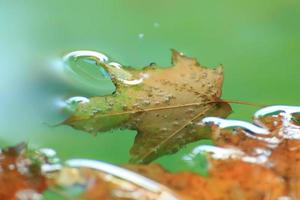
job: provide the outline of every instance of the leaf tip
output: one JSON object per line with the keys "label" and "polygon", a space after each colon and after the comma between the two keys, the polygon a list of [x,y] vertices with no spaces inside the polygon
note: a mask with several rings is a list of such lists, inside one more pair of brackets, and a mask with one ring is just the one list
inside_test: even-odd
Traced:
{"label": "leaf tip", "polygon": [[172,60],[171,61],[173,65],[177,63],[179,59],[180,60],[183,56],[184,57],[183,53],[178,51],[177,50],[172,48],[171,50],[172,54]]}

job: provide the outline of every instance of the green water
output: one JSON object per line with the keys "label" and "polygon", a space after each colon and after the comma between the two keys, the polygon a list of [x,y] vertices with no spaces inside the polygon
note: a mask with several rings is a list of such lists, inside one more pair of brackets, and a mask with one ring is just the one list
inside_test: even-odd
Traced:
{"label": "green water", "polygon": [[[58,81],[51,69],[57,60],[70,51],[84,49],[102,51],[123,65],[144,66],[152,62],[165,66],[170,65],[170,48],[175,48],[190,56],[197,57],[202,64],[208,66],[225,65],[225,77],[223,99],[247,101],[268,104],[299,105],[299,86],[300,66],[299,62],[300,44],[300,0],[244,1],[233,0],[229,1],[196,1],[156,0],[149,1],[127,0],[64,1],[60,0],[42,1],[35,0],[17,1],[8,1],[0,0],[0,111],[0,140],[1,146],[26,141],[34,148],[47,147],[54,148],[62,159],[79,157],[103,160],[114,163],[124,163],[129,159],[128,151],[134,139],[134,131],[120,131],[99,135],[95,137],[65,126],[53,127],[46,125],[60,121],[65,117],[54,103],[59,99],[63,99],[74,95],[83,95],[89,91],[79,91]],[[159,159],[168,169],[181,170],[186,168],[179,160],[182,155],[198,143],[194,143],[177,154]],[[250,120],[252,113],[258,108],[233,104],[234,113],[229,117],[233,118]],[[98,86],[101,94],[108,94],[114,89],[109,81],[104,81]]]}

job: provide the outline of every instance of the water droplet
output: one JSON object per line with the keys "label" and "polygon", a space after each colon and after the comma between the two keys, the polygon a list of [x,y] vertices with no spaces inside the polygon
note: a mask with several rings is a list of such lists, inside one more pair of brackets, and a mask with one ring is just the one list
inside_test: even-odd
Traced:
{"label": "water droplet", "polygon": [[15,169],[15,165],[13,164],[9,164],[8,167],[9,170],[14,170]]}
{"label": "water droplet", "polygon": [[39,152],[46,156],[47,157],[52,157],[56,156],[57,152],[56,154],[56,151],[50,148],[42,148],[38,150],[40,151]]}
{"label": "water droplet", "polygon": [[176,126],[180,124],[179,123],[178,121],[174,121],[172,124]]}
{"label": "water droplet", "polygon": [[164,102],[170,102],[170,99],[172,99],[168,96],[164,98]]}
{"label": "water droplet", "polygon": [[145,105],[150,105],[150,101],[148,100],[144,100],[143,103]]}
{"label": "water droplet", "polygon": [[159,130],[163,132],[164,132],[168,131],[168,128],[164,127]]}
{"label": "water droplet", "polygon": [[77,108],[79,104],[82,104],[89,103],[89,99],[85,97],[77,96],[76,97],[72,97],[64,101],[60,100],[57,100],[56,103],[57,106],[67,111],[68,112],[74,112]]}
{"label": "water droplet", "polygon": [[128,106],[125,104],[123,104],[122,107],[123,110],[126,111],[128,110]]}
{"label": "water droplet", "polygon": [[100,112],[102,110],[98,108],[93,108],[92,111],[93,116],[94,115]]}
{"label": "water droplet", "polygon": [[115,67],[117,69],[121,69],[122,65],[116,62],[110,62],[109,65]]}
{"label": "water droplet", "polygon": [[85,57],[92,58],[98,60],[102,62],[106,62],[108,61],[108,57],[102,53],[94,51],[86,50],[80,50],[78,51],[74,51],[69,53],[63,57],[63,60],[66,62],[73,58],[76,59],[81,57]]}
{"label": "water droplet", "polygon": [[270,133],[269,131],[263,128],[256,126],[253,124],[246,122],[237,120],[233,120],[223,119],[216,117],[207,117],[203,119],[202,120],[198,125],[216,125],[221,128],[241,128],[255,134],[261,134],[265,135]]}
{"label": "water droplet", "polygon": [[20,190],[15,194],[15,198],[19,200],[38,200],[42,199],[42,195],[36,191],[31,189],[23,189],[25,190]]}
{"label": "water droplet", "polygon": [[227,148],[218,147],[209,145],[202,145],[195,147],[192,151],[192,152],[187,155],[186,155],[185,159],[194,159],[198,154],[209,153],[211,154],[214,159],[226,159],[240,157],[244,155],[245,154],[241,151],[237,149]]}
{"label": "water droplet", "polygon": [[159,28],[160,27],[160,23],[156,22],[154,22],[153,25],[154,28]]}
{"label": "water droplet", "polygon": [[144,33],[139,33],[138,36],[139,39],[144,39]]}

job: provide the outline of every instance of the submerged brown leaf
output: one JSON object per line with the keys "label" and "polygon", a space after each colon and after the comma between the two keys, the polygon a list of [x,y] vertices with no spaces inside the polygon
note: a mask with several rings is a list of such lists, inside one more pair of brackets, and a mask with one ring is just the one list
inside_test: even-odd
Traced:
{"label": "submerged brown leaf", "polygon": [[131,161],[135,163],[148,163],[162,155],[175,152],[184,145],[200,139],[209,137],[209,133],[207,129],[195,123],[206,116],[215,116],[226,117],[231,111],[231,107],[220,99],[223,79],[223,68],[210,69],[202,66],[195,59],[187,57],[173,50],[172,60],[173,66],[168,68],[162,68],[152,65],[140,70],[132,68],[119,69],[98,61],[110,75],[116,87],[116,91],[111,95],[91,98],[89,103],[83,103],[79,105],[75,113],[68,119],[64,123],[78,129],[93,133],[101,132],[117,128],[126,128],[138,131],[133,147],[130,152],[132,157]]}
{"label": "submerged brown leaf", "polygon": [[[217,119],[215,124],[212,128],[213,139],[216,146],[199,146],[197,150],[188,155],[190,161],[200,152],[199,149],[203,152],[208,152],[209,164],[209,177],[203,177],[187,172],[172,174],[155,165],[136,166],[132,165],[128,167],[165,185],[177,192],[184,199],[219,200],[217,199],[228,200],[279,200],[283,199],[294,200],[300,199],[300,123],[294,121],[299,115],[292,117],[287,113],[282,112],[281,114],[264,117],[255,121],[266,128],[259,127],[245,122],[227,120],[221,121]],[[250,132],[254,130],[263,132]]]}
{"label": "submerged brown leaf", "polygon": [[42,195],[40,193],[47,187],[45,177],[41,174],[39,165],[31,160],[26,153],[26,145],[22,143],[22,144],[12,147],[0,150],[0,199],[3,200],[35,199]]}

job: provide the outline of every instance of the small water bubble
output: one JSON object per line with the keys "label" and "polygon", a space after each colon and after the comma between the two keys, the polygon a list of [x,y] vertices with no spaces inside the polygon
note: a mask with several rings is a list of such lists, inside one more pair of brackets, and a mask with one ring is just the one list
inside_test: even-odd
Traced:
{"label": "small water bubble", "polygon": [[202,120],[199,124],[200,125],[215,125],[221,128],[234,128],[238,127],[244,130],[246,130],[252,133],[265,135],[269,134],[269,131],[263,128],[250,123],[238,120],[232,120],[224,119],[216,117],[207,117],[203,119]]}
{"label": "small water bubble", "polygon": [[207,74],[208,73],[204,72],[201,74],[201,78],[205,79],[206,77],[207,79]]}
{"label": "small water bubble", "polygon": [[15,198],[18,200],[40,200],[42,199],[42,195],[36,191],[31,189],[23,189],[25,190],[20,190],[15,194]]}
{"label": "small water bubble", "polygon": [[148,100],[144,100],[143,103],[145,105],[150,105],[150,101]]}
{"label": "small water bubble", "polygon": [[42,154],[45,158],[43,159],[46,159],[46,162],[51,165],[60,163],[60,159],[58,157],[56,151],[50,148],[42,148],[37,151]]}
{"label": "small water bubble", "polygon": [[144,33],[139,33],[138,36],[138,38],[142,40],[143,38],[144,40]]}
{"label": "small water bubble", "polygon": [[125,104],[123,104],[122,107],[123,110],[126,111],[128,110],[128,106]]}
{"label": "small water bubble", "polygon": [[159,28],[160,27],[160,23],[156,22],[154,22],[153,25],[154,28]]}
{"label": "small water bubble", "polygon": [[9,170],[14,170],[15,169],[15,165],[13,164],[9,164],[8,167]]}
{"label": "small water bubble", "polygon": [[52,157],[56,156],[57,152],[56,154],[56,151],[50,148],[42,148],[38,150],[40,151],[39,152],[46,156],[47,157]]}
{"label": "small water bubble", "polygon": [[94,108],[93,110],[92,108],[92,114],[96,114],[100,112],[102,110],[98,108]]}
{"label": "small water bubble", "polygon": [[164,127],[159,130],[163,132],[164,132],[168,131],[168,128]]}
{"label": "small water bubble", "polygon": [[70,104],[75,103],[88,103],[89,101],[89,99],[85,97],[77,96],[73,97],[72,97],[66,100],[66,103]]}
{"label": "small water bubble", "polygon": [[118,69],[121,69],[122,65],[116,62],[110,62],[109,65],[114,67]]}
{"label": "small water bubble", "polygon": [[64,101],[60,100],[57,100],[56,103],[58,106],[70,112],[74,112],[77,108],[79,104],[82,104],[89,103],[90,100],[88,98],[79,96],[74,96],[76,97],[72,97]]}
{"label": "small water bubble", "polygon": [[86,50],[78,50],[80,51],[75,51],[71,52],[68,54],[64,56],[63,60],[66,62],[70,60],[72,58],[76,59],[80,57],[89,57],[97,59],[102,62],[106,62],[108,61],[108,57],[102,53],[94,51]]}
{"label": "small water bubble", "polygon": [[180,124],[179,123],[178,121],[174,121],[172,124],[176,126]]}
{"label": "small water bubble", "polygon": [[169,96],[165,96],[167,97],[164,97],[164,102],[170,102],[170,98],[171,99]]}

